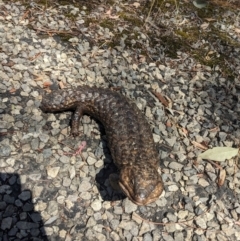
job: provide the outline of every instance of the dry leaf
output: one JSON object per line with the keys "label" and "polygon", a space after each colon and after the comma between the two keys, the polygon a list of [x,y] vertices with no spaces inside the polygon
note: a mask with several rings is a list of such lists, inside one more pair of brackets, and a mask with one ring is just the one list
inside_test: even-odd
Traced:
{"label": "dry leaf", "polygon": [[182,128],[182,132],[186,135],[188,135],[188,130],[184,128]]}
{"label": "dry leaf", "polygon": [[163,96],[158,92],[152,91],[152,92],[158,99],[165,107],[168,107],[169,102],[166,100],[164,96]]}
{"label": "dry leaf", "polygon": [[15,65],[16,64],[12,61],[8,61],[7,63],[2,63],[3,66],[6,66],[11,67]]}
{"label": "dry leaf", "polygon": [[210,24],[206,22],[202,24],[201,27],[203,29],[207,29],[209,25]]}
{"label": "dry leaf", "polygon": [[192,144],[196,147],[203,150],[207,150],[209,148],[207,147],[203,144],[193,141],[192,140]]}
{"label": "dry leaf", "polygon": [[61,81],[60,80],[59,85],[60,89],[64,89],[65,86],[63,82]]}
{"label": "dry leaf", "polygon": [[42,81],[43,80],[45,76],[43,75],[37,75],[33,74],[37,77],[33,79],[35,80],[34,81],[38,82],[36,81]]}
{"label": "dry leaf", "polygon": [[200,154],[199,157],[203,159],[212,160],[222,162],[226,160],[226,159],[230,159],[234,157],[238,154],[239,149],[238,148],[224,147],[216,147],[211,149],[210,149]]}
{"label": "dry leaf", "polygon": [[225,181],[226,175],[226,171],[224,169],[220,169],[219,175],[218,178],[218,186],[223,186],[223,185]]}
{"label": "dry leaf", "polygon": [[179,127],[179,129],[178,130],[180,135],[182,136],[187,137],[188,133],[187,129]]}
{"label": "dry leaf", "polygon": [[220,130],[219,127],[215,127],[215,128],[209,130],[209,132],[216,132]]}
{"label": "dry leaf", "polygon": [[111,8],[107,11],[106,12],[107,15],[111,15],[112,8]]}
{"label": "dry leaf", "polygon": [[141,5],[140,4],[139,2],[134,2],[132,5],[137,8]]}
{"label": "dry leaf", "polygon": [[120,17],[117,15],[109,15],[108,17],[111,19],[118,19]]}
{"label": "dry leaf", "polygon": [[108,14],[108,18],[113,19],[117,19],[120,17],[116,15],[111,15],[112,8],[110,8],[106,13],[107,16]]}
{"label": "dry leaf", "polygon": [[200,144],[204,146],[208,149],[209,147],[208,148],[208,143],[204,141],[203,140]]}
{"label": "dry leaf", "polygon": [[240,33],[240,29],[238,28],[236,28],[234,29],[236,33]]}
{"label": "dry leaf", "polygon": [[21,21],[25,19],[29,13],[30,11],[31,10],[27,10],[24,14],[21,19]]}
{"label": "dry leaf", "polygon": [[171,127],[172,125],[171,121],[167,120],[166,125],[167,127]]}
{"label": "dry leaf", "polygon": [[205,20],[210,21],[208,22],[215,21],[217,20],[213,18],[205,18]]}
{"label": "dry leaf", "polygon": [[35,60],[44,53],[40,52],[34,55],[34,56],[29,58],[30,61],[34,61]]}
{"label": "dry leaf", "polygon": [[51,84],[49,81],[45,81],[43,84],[44,89],[45,88],[47,88],[52,85]]}
{"label": "dry leaf", "polygon": [[215,51],[210,51],[209,50],[208,55],[211,55],[215,53]]}
{"label": "dry leaf", "polygon": [[12,90],[11,88],[9,92],[11,93],[15,93],[16,91],[15,87],[14,89],[13,87]]}

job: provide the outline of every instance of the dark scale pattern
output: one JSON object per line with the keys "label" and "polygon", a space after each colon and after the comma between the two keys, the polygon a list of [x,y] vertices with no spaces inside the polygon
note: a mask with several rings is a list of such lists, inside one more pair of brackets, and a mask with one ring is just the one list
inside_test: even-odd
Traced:
{"label": "dark scale pattern", "polygon": [[67,89],[54,92],[43,97],[41,109],[47,112],[57,112],[71,109],[75,111],[72,120],[72,135],[77,136],[80,118],[83,114],[87,114],[101,121],[105,128],[106,134],[108,139],[108,143],[114,162],[120,171],[119,184],[125,194],[135,203],[139,205],[145,205],[154,201],[159,197],[162,192],[163,188],[162,180],[157,170],[159,162],[158,155],[150,127],[143,113],[139,110],[135,104],[131,102],[125,97],[117,92],[106,89],[86,86],[82,86],[74,89]]}

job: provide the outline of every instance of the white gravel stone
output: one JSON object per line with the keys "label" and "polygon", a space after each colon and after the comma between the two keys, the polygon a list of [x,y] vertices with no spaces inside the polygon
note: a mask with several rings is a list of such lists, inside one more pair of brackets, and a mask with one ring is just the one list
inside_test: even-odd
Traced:
{"label": "white gravel stone", "polygon": [[137,209],[137,205],[132,202],[127,198],[124,200],[123,206],[124,204],[124,209],[126,213],[131,213],[136,211]]}
{"label": "white gravel stone", "polygon": [[134,228],[136,224],[132,221],[130,221],[122,220],[119,225],[118,227],[125,230],[129,230],[128,231],[133,229]]}
{"label": "white gravel stone", "polygon": [[205,187],[209,186],[209,182],[207,182],[204,178],[200,178],[198,182],[201,186]]}
{"label": "white gravel stone", "polygon": [[96,159],[90,156],[88,156],[87,161],[88,164],[91,165],[95,164],[96,160]]}
{"label": "white gravel stone", "polygon": [[60,169],[60,167],[47,167],[47,173],[49,177],[54,178],[57,176]]}
{"label": "white gravel stone", "polygon": [[179,189],[177,185],[170,185],[169,187],[168,185],[168,190],[171,192],[177,191]]}
{"label": "white gravel stone", "polygon": [[95,199],[97,200],[95,200],[91,203],[91,207],[92,207],[94,211],[98,211],[102,208],[102,204],[101,200]]}
{"label": "white gravel stone", "polygon": [[185,219],[188,215],[188,211],[186,210],[180,210],[178,213],[179,220],[180,219]]}
{"label": "white gravel stone", "polygon": [[207,228],[206,221],[202,218],[198,218],[194,221],[196,221],[196,223],[200,228],[205,229]]}
{"label": "white gravel stone", "polygon": [[169,168],[176,170],[181,170],[183,167],[183,165],[179,163],[175,162],[171,162],[169,165]]}

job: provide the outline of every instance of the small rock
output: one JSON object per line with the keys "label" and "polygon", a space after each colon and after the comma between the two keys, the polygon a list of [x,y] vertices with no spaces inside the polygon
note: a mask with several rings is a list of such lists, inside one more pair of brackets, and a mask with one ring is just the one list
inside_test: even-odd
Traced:
{"label": "small rock", "polygon": [[68,170],[70,179],[73,179],[76,175],[75,167],[72,165],[68,167],[70,168]]}
{"label": "small rock", "polygon": [[20,221],[16,223],[17,228],[24,230],[32,229],[35,228],[39,228],[39,224],[35,223],[28,222],[24,221]]}
{"label": "small rock", "polygon": [[87,162],[89,165],[93,165],[96,161],[96,159],[90,156],[88,156],[87,161]]}
{"label": "small rock", "polygon": [[125,212],[127,213],[131,213],[137,210],[137,205],[135,204],[127,198],[126,198],[123,203]]}
{"label": "small rock", "polygon": [[175,137],[171,137],[173,138],[165,138],[165,140],[169,146],[174,146],[175,142],[176,144],[176,139],[178,138]]}
{"label": "small rock", "polygon": [[58,203],[55,201],[50,201],[48,204],[47,211],[49,214],[54,216],[58,214]]}
{"label": "small rock", "polygon": [[94,218],[92,217],[90,217],[87,222],[86,227],[92,227],[97,224],[96,223],[96,222]]}
{"label": "small rock", "polygon": [[5,157],[10,155],[11,151],[11,147],[6,145],[3,145],[3,143],[0,147],[0,156]]}
{"label": "small rock", "polygon": [[165,226],[166,232],[171,233],[175,232],[176,230],[176,224],[172,223],[171,223],[169,224],[168,224]]}
{"label": "small rock", "polygon": [[202,218],[196,218],[195,223],[196,221],[196,223],[200,228],[205,229],[207,228],[206,221]]}
{"label": "small rock", "polygon": [[59,237],[64,239],[66,237],[67,231],[65,230],[60,230],[59,233]]}
{"label": "small rock", "polygon": [[137,225],[132,221],[130,221],[122,220],[119,225],[118,228],[120,228],[126,230],[131,230]]}
{"label": "small rock", "polygon": [[204,187],[210,186],[209,185],[209,184],[204,178],[200,178],[198,182],[199,184],[200,185]]}
{"label": "small rock", "polygon": [[168,212],[166,216],[170,222],[177,222],[177,217],[174,213]]}
{"label": "small rock", "polygon": [[92,207],[94,211],[98,211],[101,210],[102,206],[102,202],[99,200],[98,199],[94,200],[91,204],[91,208]]}
{"label": "small rock", "polygon": [[188,211],[186,210],[180,210],[178,213],[178,217],[179,219],[183,219],[187,217],[188,215]]}
{"label": "small rock", "polygon": [[3,230],[10,229],[12,224],[12,217],[7,217],[2,219],[1,228]]}
{"label": "small rock", "polygon": [[64,177],[63,180],[63,186],[65,187],[69,187],[71,184],[71,179],[67,177]]}
{"label": "small rock", "polygon": [[57,176],[60,169],[60,167],[49,167],[49,166],[45,169],[47,169],[47,173],[49,177],[54,178]]}
{"label": "small rock", "polygon": [[40,180],[41,178],[41,173],[36,173],[34,174],[30,174],[29,177],[31,180],[36,181]]}
{"label": "small rock", "polygon": [[56,215],[51,217],[44,223],[44,225],[48,225],[51,224],[59,218],[59,217],[60,216]]}
{"label": "small rock", "polygon": [[31,199],[31,192],[29,191],[23,191],[19,196],[18,194],[18,198],[24,201]]}
{"label": "small rock", "polygon": [[92,186],[90,182],[88,181],[82,181],[79,185],[79,191],[81,192],[85,192],[92,188]]}
{"label": "small rock", "polygon": [[169,191],[173,192],[178,190],[179,189],[177,185],[169,185],[168,188]]}
{"label": "small rock", "polygon": [[169,167],[170,168],[175,170],[179,170],[180,171],[183,167],[183,165],[177,162],[170,162]]}

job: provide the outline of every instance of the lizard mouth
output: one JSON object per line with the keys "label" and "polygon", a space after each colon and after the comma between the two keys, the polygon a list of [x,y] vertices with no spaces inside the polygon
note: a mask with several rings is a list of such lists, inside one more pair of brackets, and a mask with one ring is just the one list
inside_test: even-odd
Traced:
{"label": "lizard mouth", "polygon": [[126,182],[121,182],[123,181],[119,180],[119,185],[124,193],[131,201],[137,205],[146,205],[151,203],[157,200],[161,194],[163,190],[163,186],[161,180],[161,178],[159,178],[155,185],[151,183],[148,185],[139,185],[142,187],[137,188],[132,185],[127,185],[130,183]]}

